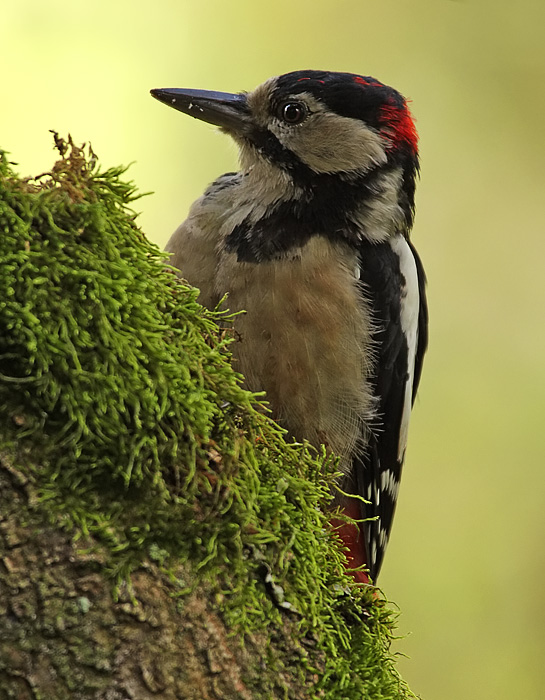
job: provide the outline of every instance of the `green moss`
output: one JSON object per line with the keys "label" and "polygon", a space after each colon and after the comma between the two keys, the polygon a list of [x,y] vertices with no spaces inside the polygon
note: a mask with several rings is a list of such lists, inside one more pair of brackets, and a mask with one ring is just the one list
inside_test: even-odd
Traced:
{"label": "green moss", "polygon": [[[101,171],[91,150],[80,149],[55,137],[62,156],[50,173],[35,180],[20,180],[2,152],[0,164],[0,448],[23,447],[34,457],[31,477],[38,488],[43,509],[76,534],[92,534],[109,547],[112,580],[121,582],[148,556],[171,572],[180,560],[190,564],[194,580],[205,579],[217,590],[218,602],[233,630],[281,629],[285,615],[295,622],[301,641],[310,639],[318,654],[303,652],[290,662],[305,679],[320,658],[316,685],[307,697],[387,699],[413,697],[395,671],[388,649],[394,624],[388,608],[368,590],[359,589],[343,571],[343,558],[328,523],[327,507],[335,462],[284,439],[281,429],[268,419],[260,398],[245,391],[230,365],[228,336],[217,329],[221,313],[209,313],[196,302],[196,291],[182,283],[165,264],[165,255],[142,234],[129,207],[137,196],[135,187],[122,179],[123,167]],[[186,582],[177,581],[182,599]]]}

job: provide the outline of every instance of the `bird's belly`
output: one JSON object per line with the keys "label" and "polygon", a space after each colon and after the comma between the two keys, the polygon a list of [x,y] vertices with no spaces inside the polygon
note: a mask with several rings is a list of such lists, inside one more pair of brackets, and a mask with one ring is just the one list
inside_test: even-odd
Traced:
{"label": "bird's belly", "polygon": [[349,251],[316,236],[289,258],[256,264],[239,262],[233,254],[222,258],[217,279],[222,291],[229,293],[228,307],[232,310],[246,310],[235,321],[236,339],[233,350],[237,369],[245,376],[247,389],[266,392],[274,418],[298,440],[306,439],[315,445],[324,444],[347,459],[365,440],[373,409],[373,401],[368,383],[371,337],[370,320],[367,306],[358,289],[355,276],[356,260]]}

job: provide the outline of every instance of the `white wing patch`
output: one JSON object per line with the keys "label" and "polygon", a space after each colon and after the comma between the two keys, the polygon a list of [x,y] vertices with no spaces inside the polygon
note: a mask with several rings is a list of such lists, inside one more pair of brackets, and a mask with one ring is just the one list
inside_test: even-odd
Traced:
{"label": "white wing patch", "polygon": [[401,235],[397,235],[390,240],[390,244],[399,259],[400,271],[404,279],[404,284],[401,290],[401,311],[400,318],[402,330],[406,338],[408,350],[407,367],[408,376],[405,391],[398,447],[398,461],[402,463],[407,443],[409,422],[411,411],[415,361],[418,338],[418,320],[420,301],[418,277],[416,263],[412,252],[405,238]]}

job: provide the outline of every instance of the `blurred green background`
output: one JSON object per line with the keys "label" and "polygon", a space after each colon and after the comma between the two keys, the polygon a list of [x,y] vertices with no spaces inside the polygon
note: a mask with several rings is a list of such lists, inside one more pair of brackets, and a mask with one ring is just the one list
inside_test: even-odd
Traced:
{"label": "blurred green background", "polygon": [[543,212],[545,197],[545,2],[488,0],[309,0],[260,3],[255,0],[157,0],[153,1],[2,0],[0,11],[0,64],[2,68],[0,147],[10,151],[22,174],[37,174],[51,167],[54,157],[49,129],[72,134],[76,141],[91,141],[104,166],[133,163],[129,174],[142,190],[156,193],[138,202],[141,227],[161,246],[209,181],[235,165],[237,152],[229,140],[209,127],[165,107],[148,96],[151,87],[191,87],[233,91],[249,89],[273,75],[300,68],[321,68],[373,75],[411,97],[421,137],[422,176],[417,198],[418,212],[413,238],[428,270],[431,319],[431,343],[413,423],[403,486],[393,534],[380,584],[401,609],[400,624],[400,669],[415,691],[426,700],[541,700],[545,695],[545,460],[543,419],[545,415],[545,237]]}

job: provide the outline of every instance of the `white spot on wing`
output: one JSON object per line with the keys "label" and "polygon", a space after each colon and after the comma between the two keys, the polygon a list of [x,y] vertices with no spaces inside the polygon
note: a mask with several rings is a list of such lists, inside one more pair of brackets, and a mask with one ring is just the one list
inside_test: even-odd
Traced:
{"label": "white spot on wing", "polygon": [[387,469],[381,472],[381,481],[380,488],[382,492],[388,493],[394,503],[396,500],[399,487],[399,481],[396,477],[394,472],[391,469]]}
{"label": "white spot on wing", "polygon": [[401,327],[407,341],[408,351],[408,379],[406,384],[398,447],[398,460],[402,462],[407,444],[408,430],[412,401],[412,392],[416,351],[418,339],[418,318],[420,301],[417,269],[414,257],[408,243],[402,235],[398,235],[390,239],[390,244],[399,259],[400,269],[405,281],[401,294]]}

